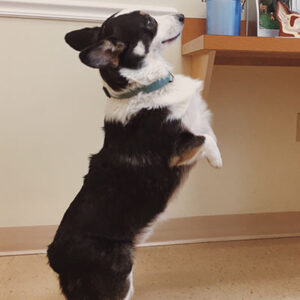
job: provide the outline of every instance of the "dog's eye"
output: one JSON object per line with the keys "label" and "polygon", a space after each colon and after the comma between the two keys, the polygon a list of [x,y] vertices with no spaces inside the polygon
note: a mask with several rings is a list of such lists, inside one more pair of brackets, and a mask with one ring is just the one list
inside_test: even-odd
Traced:
{"label": "dog's eye", "polygon": [[148,19],[147,17],[146,23],[146,27],[147,29],[152,31],[154,27],[154,22],[152,18],[150,16]]}

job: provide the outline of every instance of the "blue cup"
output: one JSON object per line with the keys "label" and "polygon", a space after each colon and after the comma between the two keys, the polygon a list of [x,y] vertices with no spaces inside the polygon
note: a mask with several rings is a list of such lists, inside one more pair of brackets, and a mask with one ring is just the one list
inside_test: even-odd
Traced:
{"label": "blue cup", "polygon": [[207,34],[218,35],[240,35],[241,13],[241,4],[240,0],[207,0]]}

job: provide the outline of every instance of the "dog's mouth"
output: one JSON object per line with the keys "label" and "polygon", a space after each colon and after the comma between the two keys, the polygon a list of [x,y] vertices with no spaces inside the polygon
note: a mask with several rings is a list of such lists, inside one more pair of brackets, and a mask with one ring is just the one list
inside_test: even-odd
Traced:
{"label": "dog's mouth", "polygon": [[178,33],[177,35],[167,40],[162,41],[163,44],[171,42],[175,40],[179,37],[181,33]]}

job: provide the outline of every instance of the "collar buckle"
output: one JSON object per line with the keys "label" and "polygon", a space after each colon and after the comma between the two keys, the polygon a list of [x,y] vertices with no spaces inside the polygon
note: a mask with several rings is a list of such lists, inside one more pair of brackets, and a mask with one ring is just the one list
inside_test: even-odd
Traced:
{"label": "collar buckle", "polygon": [[174,80],[174,76],[170,71],[169,76],[170,74],[170,78],[169,82],[173,82]]}
{"label": "collar buckle", "polygon": [[105,87],[103,87],[103,90],[105,94],[108,98],[111,98],[111,96],[107,88]]}

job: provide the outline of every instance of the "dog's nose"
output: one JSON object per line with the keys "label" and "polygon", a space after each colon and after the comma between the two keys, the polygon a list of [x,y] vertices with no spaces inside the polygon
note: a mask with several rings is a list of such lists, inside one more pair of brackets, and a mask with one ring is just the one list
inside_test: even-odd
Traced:
{"label": "dog's nose", "polygon": [[178,20],[182,23],[184,23],[185,16],[183,15],[185,14],[177,14],[176,16]]}

